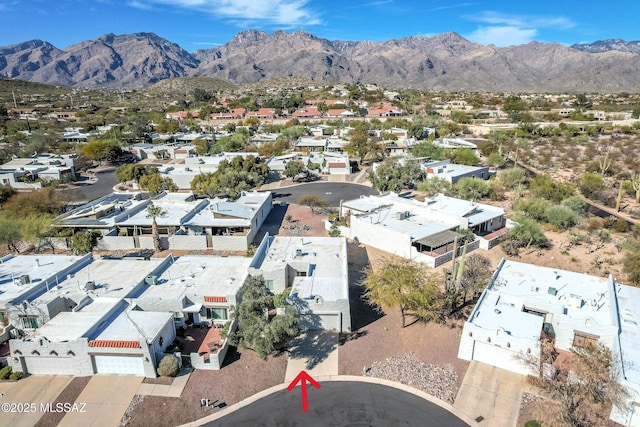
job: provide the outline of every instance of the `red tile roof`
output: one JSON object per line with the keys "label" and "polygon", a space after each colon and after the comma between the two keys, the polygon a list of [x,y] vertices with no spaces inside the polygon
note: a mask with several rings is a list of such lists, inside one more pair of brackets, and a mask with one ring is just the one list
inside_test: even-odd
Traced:
{"label": "red tile roof", "polygon": [[100,347],[121,348],[142,348],[139,341],[115,340],[90,340],[89,343],[89,347]]}
{"label": "red tile roof", "polygon": [[205,302],[227,302],[227,298],[224,296],[205,296],[204,299]]}

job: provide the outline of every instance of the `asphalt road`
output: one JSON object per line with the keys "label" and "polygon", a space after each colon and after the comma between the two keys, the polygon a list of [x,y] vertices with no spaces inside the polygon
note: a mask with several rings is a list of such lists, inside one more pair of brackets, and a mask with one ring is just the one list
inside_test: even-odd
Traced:
{"label": "asphalt road", "polygon": [[270,395],[206,425],[211,427],[236,426],[303,426],[307,427],[324,426],[409,426],[432,427],[462,427],[468,425],[446,410],[414,395],[398,389],[377,384],[354,382],[323,382],[319,390],[308,385],[308,412],[302,412],[301,391],[299,386],[290,392],[283,390]]}
{"label": "asphalt road", "polygon": [[98,198],[113,192],[113,188],[117,183],[115,172],[114,170],[98,173],[95,176],[99,179],[93,184],[83,184],[81,180],[78,185],[69,190],[65,190],[65,194],[69,197],[70,202],[74,203],[83,202],[87,202]]}
{"label": "asphalt road", "polygon": [[375,195],[380,193],[370,187],[357,184],[338,182],[318,182],[314,183],[309,183],[283,188],[272,190],[274,200],[282,200],[296,204],[301,195],[314,194],[326,200],[329,207],[338,207],[340,204],[340,200],[349,200],[358,198],[362,195]]}

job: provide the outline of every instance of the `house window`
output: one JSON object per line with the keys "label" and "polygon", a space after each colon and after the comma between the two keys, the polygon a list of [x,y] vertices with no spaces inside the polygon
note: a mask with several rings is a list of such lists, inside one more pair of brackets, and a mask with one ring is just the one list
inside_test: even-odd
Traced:
{"label": "house window", "polygon": [[268,289],[268,290],[273,291],[274,287],[274,285],[273,280],[265,280],[265,284]]}
{"label": "house window", "polygon": [[296,271],[296,276],[301,277],[305,277],[307,276],[307,272],[305,271]]}
{"label": "house window", "polygon": [[174,312],[174,320],[182,320],[183,316],[182,312]]}
{"label": "house window", "polygon": [[38,317],[36,316],[24,316],[21,318],[22,324],[24,329],[37,329],[39,326]]}
{"label": "house window", "polygon": [[228,312],[226,308],[207,308],[207,317],[208,319],[217,320],[227,320],[228,318]]}
{"label": "house window", "polygon": [[160,347],[162,347],[164,342],[164,338],[162,336],[158,338],[160,339],[159,340],[158,342]]}
{"label": "house window", "polygon": [[574,334],[573,346],[577,347],[581,347],[583,348],[588,347],[595,346],[599,338],[598,336],[582,332],[575,331]]}

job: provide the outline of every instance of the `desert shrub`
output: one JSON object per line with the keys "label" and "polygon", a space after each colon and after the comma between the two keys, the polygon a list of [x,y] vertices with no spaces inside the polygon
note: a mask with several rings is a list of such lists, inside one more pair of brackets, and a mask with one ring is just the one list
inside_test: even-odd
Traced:
{"label": "desert shrub", "polygon": [[524,425],[524,427],[542,427],[542,423],[536,420],[528,420]]}
{"label": "desert shrub", "polygon": [[629,229],[629,224],[624,219],[620,218],[616,218],[615,222],[612,227],[611,227],[613,231],[621,233],[626,233]]}
{"label": "desert shrub", "polygon": [[12,370],[11,366],[7,366],[1,369],[0,370],[0,379],[5,380],[11,375]]}
{"label": "desert shrub", "polygon": [[540,220],[545,219],[545,213],[548,208],[552,206],[551,202],[547,200],[540,198],[524,198],[517,200],[514,204],[514,210],[523,212],[527,216],[536,220]]}
{"label": "desert shrub", "polygon": [[158,375],[162,376],[171,377],[175,377],[179,372],[179,366],[178,361],[176,357],[172,355],[165,355],[162,359],[157,370]]}
{"label": "desert shrub", "polygon": [[582,214],[585,210],[586,204],[584,200],[580,197],[575,195],[564,199],[561,204],[568,207],[572,210],[578,214]]}
{"label": "desert shrub", "polygon": [[547,222],[558,229],[565,230],[574,226],[579,222],[579,215],[569,207],[561,205],[552,205],[547,208],[544,212],[544,216]]}
{"label": "desert shrub", "polygon": [[591,232],[595,230],[597,230],[603,227],[603,222],[601,218],[597,217],[590,217],[586,222],[585,227],[587,231]]}
{"label": "desert shrub", "polygon": [[23,376],[23,372],[19,371],[15,371],[10,374],[9,379],[15,381],[20,380]]}

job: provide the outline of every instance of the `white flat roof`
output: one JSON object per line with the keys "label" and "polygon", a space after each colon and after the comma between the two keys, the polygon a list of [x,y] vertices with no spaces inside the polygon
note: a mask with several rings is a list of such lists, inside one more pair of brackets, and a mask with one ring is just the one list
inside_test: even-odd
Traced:
{"label": "white flat roof", "polygon": [[[170,193],[162,197],[153,200],[153,204],[164,211],[164,215],[156,218],[156,221],[159,226],[176,226],[181,225],[188,216],[196,211],[201,209],[206,205],[206,201],[198,200],[187,201],[185,199],[192,196],[191,194],[179,193]],[[127,218],[117,222],[118,226],[151,226],[153,220],[148,217],[147,209],[143,209],[133,214]]]}
{"label": "white flat roof", "polygon": [[[248,274],[248,269],[252,258],[243,257],[191,256],[184,256],[179,258],[158,277],[158,285],[150,286],[144,293],[140,295],[139,299],[154,299],[177,300],[185,296],[224,296],[235,295],[244,282]],[[198,298],[201,302],[203,298]]]}
{"label": "white flat roof", "polygon": [[[11,257],[0,264],[0,303],[8,303],[28,293],[35,288],[42,285],[43,281],[54,278],[57,273],[71,266],[80,260],[83,256],[49,255],[39,254],[41,255],[22,255]],[[20,278],[28,274],[30,283],[20,285]]]}
{"label": "white flat roof", "polygon": [[585,274],[505,260],[494,280],[488,287],[483,298],[472,314],[469,322],[484,328],[495,330],[501,328],[513,336],[539,339],[542,323],[542,317],[524,313],[524,309],[553,314],[554,322],[559,321],[563,327],[584,329],[587,323],[603,326],[612,326],[612,321],[608,279]]}
{"label": "white flat roof", "polygon": [[[264,271],[275,270],[282,268],[283,263],[306,263],[310,264],[310,270],[306,277],[295,277],[293,284],[291,294],[297,293],[300,298],[320,296],[327,301],[335,301],[341,299],[348,299],[348,275],[346,242],[345,238],[319,237],[283,237],[277,236],[272,238],[270,247],[259,269]],[[299,248],[301,255],[296,255]]]}
{"label": "white flat roof", "polygon": [[109,320],[105,317],[118,305],[121,304],[123,309],[126,305],[120,298],[106,298],[97,298],[93,301],[75,312],[61,312],[27,337],[30,338],[37,338],[44,337],[51,341],[65,341],[77,339],[85,336],[100,322]]}
{"label": "white flat roof", "polygon": [[[103,296],[107,297],[120,298],[128,296],[131,291],[165,259],[161,258],[153,258],[149,260],[127,259],[95,258],[92,262],[71,276],[61,277],[57,283],[51,286],[50,291],[38,298],[36,302],[47,302],[53,300],[59,295],[68,296],[74,294],[82,293],[96,297]],[[95,290],[85,290],[85,285],[90,281],[94,282]]]}
{"label": "white flat roof", "polygon": [[173,313],[167,312],[156,312],[146,311],[126,310],[121,313],[103,329],[99,331],[89,339],[102,340],[115,340],[136,341],[140,339],[140,334],[139,330],[141,330],[147,342],[150,343],[153,339],[169,321],[173,319]]}

